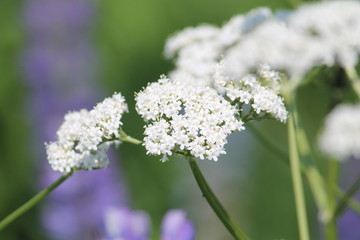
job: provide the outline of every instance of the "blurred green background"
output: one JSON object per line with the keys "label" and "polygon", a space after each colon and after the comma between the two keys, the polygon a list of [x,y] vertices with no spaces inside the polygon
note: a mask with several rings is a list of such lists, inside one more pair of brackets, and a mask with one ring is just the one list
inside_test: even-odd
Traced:
{"label": "blurred green background", "polygon": [[[97,12],[92,31],[93,41],[99,58],[98,62],[101,73],[98,81],[108,96],[118,90],[126,97],[131,112],[123,117],[124,129],[128,134],[138,138],[142,138],[143,124],[134,107],[134,94],[149,82],[157,80],[160,75],[168,72],[172,67],[171,62],[164,59],[162,52],[166,38],[173,33],[186,27],[206,23],[220,25],[235,14],[244,13],[255,7],[266,6],[274,9],[291,8],[286,0],[265,1],[201,0],[196,1],[186,0],[179,1],[153,0],[106,0],[95,2]],[[283,164],[256,140],[250,132],[246,131],[231,136],[227,147],[228,155],[221,157],[218,162],[201,161],[200,165],[214,190],[227,208],[249,235],[255,240],[270,239],[297,239],[296,222],[290,177],[287,166]],[[0,209],[0,218],[4,217],[37,192],[37,179],[31,147],[33,126],[26,105],[29,95],[29,90],[24,83],[23,74],[19,59],[27,40],[22,24],[25,1],[15,0],[0,0],[0,7]],[[195,223],[197,231],[197,239],[232,239],[216,218],[201,195],[187,164],[183,159],[173,159],[166,163],[161,163],[158,157],[145,156],[145,150],[128,144],[122,144],[118,151],[121,158],[121,165],[130,194],[132,208],[146,210],[151,216],[155,230],[158,226],[164,213],[170,208],[184,208]],[[40,206],[26,214],[0,233],[0,239],[46,239],[38,219]],[[279,146],[286,149],[286,127],[273,121],[255,126],[263,131]],[[325,95],[322,89],[312,86],[319,95]],[[314,126],[314,130],[318,127],[315,120]]]}

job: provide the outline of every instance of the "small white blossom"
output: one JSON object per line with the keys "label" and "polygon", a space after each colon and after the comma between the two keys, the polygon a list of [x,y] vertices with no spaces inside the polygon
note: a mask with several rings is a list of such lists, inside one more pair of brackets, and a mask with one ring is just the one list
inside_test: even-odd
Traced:
{"label": "small white blossom", "polygon": [[90,111],[83,109],[77,112],[70,112],[64,116],[64,121],[57,131],[58,141],[46,144],[46,149],[49,162],[51,166],[55,171],[64,172],[69,172],[75,168],[89,170],[96,168],[105,168],[108,164],[108,159],[106,153],[111,144],[118,144],[119,133],[119,129],[122,124],[121,121],[122,114],[127,111],[127,106],[122,95],[116,92],[112,97],[106,99],[102,102],[98,104]]}
{"label": "small white blossom", "polygon": [[284,104],[283,98],[279,96],[280,82],[280,76],[278,72],[271,70],[269,66],[263,64],[258,66],[258,70],[256,75],[252,74],[245,75],[245,77],[234,79],[223,74],[223,61],[218,65],[214,76],[215,80],[215,86],[225,88],[225,93],[231,101],[238,101],[245,104],[251,103],[251,108],[254,109],[257,114],[264,112],[269,114],[282,122],[286,122],[288,114]]}
{"label": "small white blossom", "polygon": [[360,106],[358,103],[357,105],[341,104],[336,107],[329,113],[325,120],[324,129],[319,139],[320,148],[325,154],[333,157],[339,160],[346,160],[352,156],[356,158],[360,159]]}
{"label": "small white blossom", "polygon": [[232,132],[244,129],[242,121],[238,121],[235,116],[237,110],[213,89],[206,87],[188,85],[182,80],[172,80],[163,78],[157,82],[150,84],[142,91],[136,95],[136,109],[146,122],[144,144],[148,154],[163,155],[172,155],[173,151],[179,150],[188,152],[193,156],[203,159],[206,158],[216,160],[219,155],[225,153],[224,146],[226,143],[226,137]]}
{"label": "small white blossom", "polygon": [[79,151],[90,150],[97,150],[97,146],[105,139],[108,140],[120,137],[119,136],[119,129],[122,124],[121,119],[123,113],[128,111],[128,108],[122,95],[116,92],[112,97],[107,98],[97,105],[89,112],[89,116],[83,122],[80,135],[79,143],[77,148]]}

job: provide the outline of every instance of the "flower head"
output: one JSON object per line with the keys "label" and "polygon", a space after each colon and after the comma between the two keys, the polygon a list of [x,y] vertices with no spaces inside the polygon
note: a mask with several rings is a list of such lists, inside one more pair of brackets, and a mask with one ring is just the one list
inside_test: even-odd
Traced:
{"label": "flower head", "polygon": [[105,213],[104,224],[104,228],[105,238],[100,238],[106,240],[114,240],[118,239],[131,240],[145,240],[149,239],[150,227],[150,219],[148,215],[144,212],[140,211],[132,211],[126,208],[117,208],[113,207],[108,209]]}
{"label": "flower head", "polygon": [[325,120],[324,130],[319,138],[319,142],[320,148],[325,154],[333,157],[339,160],[345,160],[352,156],[356,158],[360,158],[360,105],[341,104],[336,107],[328,115]]}
{"label": "flower head", "polygon": [[223,61],[218,66],[214,76],[215,80],[215,86],[225,89],[226,96],[233,102],[238,102],[242,104],[250,104],[251,107],[257,115],[262,114],[268,114],[284,123],[287,118],[287,111],[284,105],[283,99],[279,96],[280,82],[280,76],[278,72],[271,70],[268,65],[259,65],[256,74],[249,74],[241,78],[231,78],[223,74]]}
{"label": "flower head", "polygon": [[[135,211],[125,208],[110,207],[105,213],[103,227],[100,232],[102,236],[98,239],[105,240],[117,240],[121,239],[128,240],[145,240],[149,239],[151,223],[148,214],[142,211]],[[161,233],[160,240],[193,240],[195,236],[195,229],[193,223],[186,217],[186,213],[182,210],[178,209],[174,209],[167,212],[162,221],[161,228]]]}
{"label": "flower head", "polygon": [[174,209],[167,212],[162,221],[161,232],[161,240],[193,240],[195,235],[195,229],[193,223],[187,218],[186,213],[182,210],[178,209]]}
{"label": "flower head", "polygon": [[119,129],[122,124],[121,121],[122,114],[127,111],[127,106],[123,97],[119,93],[115,93],[111,98],[107,98],[102,102],[98,104],[90,111],[84,109],[77,112],[70,112],[64,116],[64,121],[57,132],[58,141],[46,144],[46,149],[50,165],[55,171],[64,172],[69,172],[75,168],[79,168],[89,170],[96,168],[102,168],[108,166],[108,160],[106,152],[111,144],[119,142],[116,140],[119,136]]}
{"label": "flower head", "polygon": [[162,78],[157,82],[150,84],[136,96],[136,109],[146,122],[144,144],[148,154],[153,154],[158,155],[165,154],[172,155],[172,152],[178,150],[187,152],[194,156],[203,159],[205,158],[217,160],[218,155],[225,153],[224,146],[226,143],[226,138],[231,132],[243,129],[242,122],[235,119],[236,109],[213,89],[208,87],[194,86],[189,86],[181,79],[173,80]]}
{"label": "flower head", "polygon": [[332,55],[333,61],[345,68],[355,66],[358,61],[358,56],[360,52],[360,43],[359,39],[360,33],[360,1],[335,1],[319,2],[311,4],[305,4],[292,14],[289,19],[289,27],[306,36],[309,36],[321,43],[323,46],[327,46],[327,51]]}

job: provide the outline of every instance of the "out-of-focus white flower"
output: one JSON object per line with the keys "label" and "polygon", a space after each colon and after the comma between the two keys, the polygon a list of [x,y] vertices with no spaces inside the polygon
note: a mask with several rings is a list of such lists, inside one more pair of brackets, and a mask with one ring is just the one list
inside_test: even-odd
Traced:
{"label": "out-of-focus white flower", "polygon": [[88,170],[96,168],[102,168],[108,166],[108,159],[106,153],[111,144],[118,143],[117,138],[120,138],[119,129],[122,124],[121,121],[122,114],[127,111],[127,107],[125,100],[121,94],[116,93],[111,97],[106,99],[102,102],[98,104],[90,111],[83,109],[77,112],[70,112],[64,116],[64,121],[57,131],[58,141],[46,144],[46,149],[49,162],[51,166],[55,171],[64,172],[69,172],[76,168]]}
{"label": "out-of-focus white flower", "polygon": [[[164,53],[167,58],[174,58],[177,67],[174,71],[170,73],[170,77],[174,79],[181,78],[189,84],[198,85],[211,85],[211,78],[208,77],[212,75],[220,49],[216,41],[219,34],[219,28],[209,25],[201,25],[194,28],[187,28],[171,37],[167,40]],[[192,76],[191,78],[183,77],[188,75]]]}
{"label": "out-of-focus white flower", "polygon": [[224,72],[233,78],[240,78],[251,72],[261,63],[266,63],[276,70],[285,72],[296,85],[309,71],[318,66],[326,66],[330,67],[336,64],[349,69],[357,65],[360,49],[360,1],[328,1],[326,2],[306,4],[297,10],[284,12],[277,14],[272,14],[271,10],[264,8],[255,9],[244,15],[237,15],[220,27],[210,26],[187,29],[170,38],[165,48],[165,56],[175,59],[175,69],[170,73],[170,77],[188,75],[192,77],[193,83],[188,82],[188,84],[204,85],[212,87],[214,82],[213,75],[217,64],[222,58],[224,62]]}
{"label": "out-of-focus white flower", "polygon": [[314,38],[300,33],[286,26],[285,23],[276,19],[268,21],[244,36],[242,40],[237,43],[224,57],[225,72],[233,77],[241,77],[252,71],[260,63],[266,63],[275,69],[284,71],[289,75],[291,79],[299,79],[315,66],[322,65],[330,65],[333,63],[331,55],[328,45],[318,41]]}
{"label": "out-of-focus white flower", "polygon": [[344,68],[353,67],[357,64],[360,51],[360,1],[346,1],[332,1],[320,2],[303,5],[290,16],[288,22],[289,28],[293,29],[301,34],[315,38],[325,46],[336,62]]}
{"label": "out-of-focus white flower", "polygon": [[225,88],[225,93],[232,102],[238,102],[246,104],[251,104],[250,107],[258,114],[262,113],[269,114],[282,122],[286,122],[288,114],[283,101],[283,98],[279,96],[280,82],[280,76],[278,72],[271,70],[269,66],[264,64],[258,66],[257,73],[245,75],[244,77],[238,78],[234,78],[224,75],[223,70],[223,61],[218,65],[214,76],[215,80],[215,86]]}
{"label": "out-of-focus white flower", "polygon": [[150,84],[142,91],[136,95],[136,109],[146,122],[144,144],[148,154],[152,154],[159,155],[163,154],[172,155],[173,151],[179,150],[188,152],[193,156],[203,159],[206,158],[216,160],[219,155],[225,153],[224,146],[226,143],[226,137],[232,132],[243,129],[243,125],[242,121],[238,121],[235,116],[237,110],[213,89],[208,87],[194,86],[186,84],[182,79],[173,80],[162,78],[157,82]]}
{"label": "out-of-focus white flower", "polygon": [[320,148],[325,154],[335,158],[339,160],[346,160],[352,156],[360,159],[360,106],[358,103],[357,105],[341,104],[334,108],[328,115],[325,120],[324,130],[319,138],[319,142]]}
{"label": "out-of-focus white flower", "polygon": [[217,27],[210,25],[201,25],[197,27],[190,27],[183,30],[175,34],[168,39],[165,46],[165,53],[164,53],[167,58],[171,58],[176,56],[181,49],[195,42],[198,42],[207,41],[210,39],[216,38],[217,34],[218,34],[219,30]]}
{"label": "out-of-focus white flower", "polygon": [[215,26],[207,25],[203,25],[193,28],[187,28],[180,32],[170,37],[167,41],[164,52],[167,58],[174,58],[176,67],[170,74],[170,78],[174,79],[181,78],[189,84],[204,86],[213,86],[214,81],[212,77],[215,71],[216,65],[223,55],[238,41],[242,38],[243,33],[255,28],[272,15],[270,10],[266,8],[260,8],[254,10],[243,16],[239,15],[234,17],[220,28]]}

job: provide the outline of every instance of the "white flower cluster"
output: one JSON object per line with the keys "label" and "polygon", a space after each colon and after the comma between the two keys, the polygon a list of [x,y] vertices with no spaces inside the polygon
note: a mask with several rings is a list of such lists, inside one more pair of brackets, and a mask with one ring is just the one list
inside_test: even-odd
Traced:
{"label": "white flower cluster", "polygon": [[46,144],[46,149],[49,162],[53,170],[61,172],[69,172],[76,168],[88,170],[96,168],[102,168],[108,166],[108,160],[106,152],[112,143],[119,143],[116,139],[120,137],[119,133],[119,129],[122,124],[121,119],[123,113],[128,111],[127,106],[123,97],[120,93],[116,93],[111,97],[106,99],[102,102],[98,104],[90,111],[83,109],[79,111],[70,112],[64,116],[64,121],[57,132],[58,141]]}
{"label": "white flower cluster", "polygon": [[[202,25],[192,28],[187,28],[169,38],[165,47],[165,56],[168,58],[175,58],[175,63],[176,67],[170,74],[170,78],[175,79],[181,76],[191,84],[207,86],[213,86],[213,81],[212,77],[216,66],[222,56],[226,53],[227,49],[231,48],[238,40],[242,38],[243,33],[256,26],[269,17],[271,14],[270,10],[266,8],[259,8],[244,16],[236,16],[233,18],[221,28],[209,25]],[[193,78],[187,78],[183,76],[190,76]]]}
{"label": "white flower cluster", "polygon": [[266,113],[279,120],[282,122],[286,122],[288,113],[283,102],[283,98],[279,96],[280,82],[280,76],[278,72],[271,70],[269,66],[264,64],[258,66],[256,74],[249,74],[237,79],[232,79],[223,75],[223,61],[218,65],[214,75],[215,81],[215,86],[225,88],[225,93],[232,102],[238,102],[246,104],[251,104],[252,109],[258,114],[262,113]]}
{"label": "white flower cluster", "polygon": [[197,84],[212,86],[214,80],[211,75],[220,59],[224,60],[224,73],[231,78],[240,78],[252,71],[261,63],[267,63],[274,69],[284,71],[289,75],[290,79],[298,81],[315,66],[331,66],[338,64],[345,68],[351,68],[357,64],[360,51],[360,1],[326,1],[322,2],[307,4],[292,12],[272,14],[270,10],[265,8],[256,9],[245,15],[237,15],[221,27],[206,25],[206,32],[203,25],[196,28],[186,29],[170,38],[166,44],[165,51],[167,57],[174,58],[176,67],[169,77],[185,74],[191,75]]}
{"label": "white flower cluster", "polygon": [[324,130],[319,139],[320,148],[325,154],[333,157],[339,160],[345,160],[352,156],[356,158],[360,159],[360,106],[358,103],[357,105],[341,104],[336,107],[330,112],[326,118],[325,123]]}
{"label": "white flower cluster", "polygon": [[136,109],[147,123],[145,131],[144,145],[147,150],[147,154],[164,155],[172,155],[173,151],[185,151],[196,157],[217,160],[219,155],[225,153],[224,146],[227,142],[226,138],[231,132],[243,130],[243,122],[236,119],[236,109],[213,89],[208,87],[196,86],[187,85],[183,79],[171,80],[164,77],[157,82],[150,84],[142,91],[136,95]]}
{"label": "white flower cluster", "polygon": [[315,66],[322,65],[331,65],[331,52],[327,47],[320,42],[315,40],[313,37],[302,34],[289,27],[285,22],[274,17],[251,31],[247,34],[230,49],[224,56],[225,70],[228,75],[232,77],[241,77],[254,69],[260,63],[267,63],[273,68],[284,71],[289,75],[291,79],[299,79]]}
{"label": "white flower cluster", "polygon": [[313,4],[305,5],[294,12],[288,22],[290,28],[292,28],[304,35],[312,37],[322,44],[324,48],[327,48],[331,53],[332,61],[335,62],[345,68],[355,66],[358,61],[358,56],[360,53],[360,2],[347,0],[343,1],[330,1]]}

